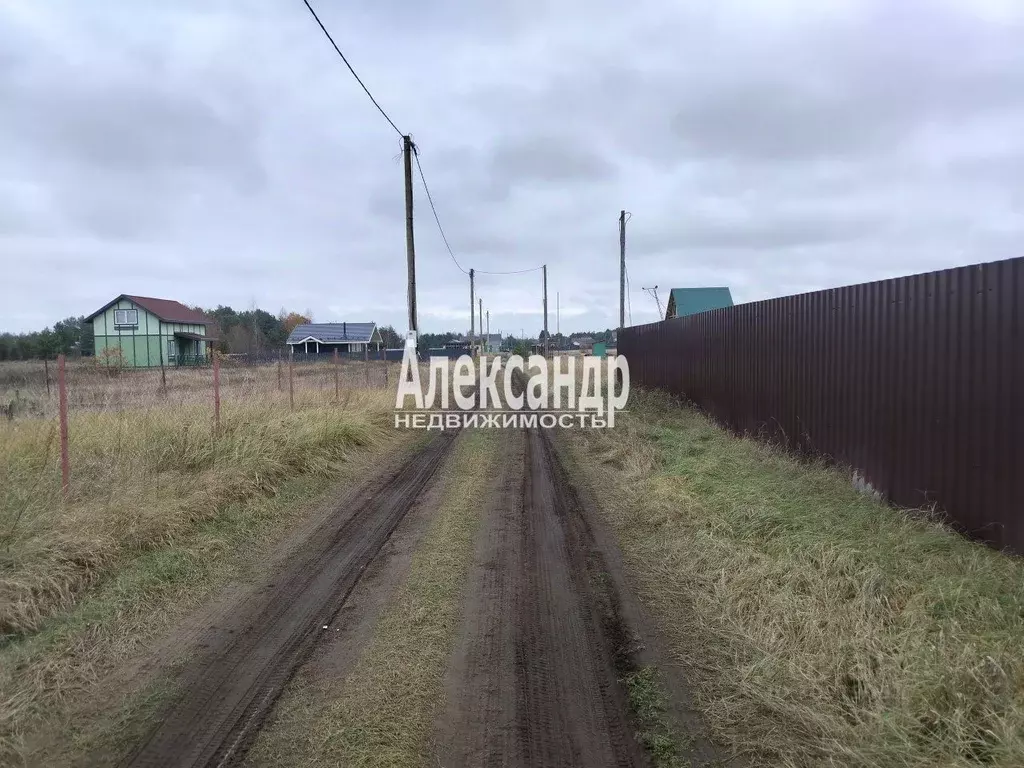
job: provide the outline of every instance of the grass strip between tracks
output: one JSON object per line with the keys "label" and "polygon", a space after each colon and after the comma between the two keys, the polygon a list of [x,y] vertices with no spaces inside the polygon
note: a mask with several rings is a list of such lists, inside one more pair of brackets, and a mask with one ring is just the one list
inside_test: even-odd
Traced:
{"label": "grass strip between tracks", "polygon": [[575,463],[584,471],[619,539],[630,579],[690,675],[700,708],[717,737],[756,766],[1018,766],[1024,764],[1024,562],[970,542],[924,516],[892,509],[855,491],[847,472],[798,462],[775,449],[730,435],[696,412],[655,394],[633,393],[629,414],[612,430],[575,431],[571,438]]}
{"label": "grass strip between tracks", "polygon": [[378,621],[367,649],[333,700],[312,699],[295,690],[287,691],[278,704],[273,723],[261,733],[249,757],[254,765],[361,766],[419,766],[429,759],[434,718],[444,698],[444,674],[458,627],[463,591],[473,556],[474,540],[497,467],[499,432],[469,430],[464,432],[441,473],[442,497],[437,513],[413,559],[404,582]]}

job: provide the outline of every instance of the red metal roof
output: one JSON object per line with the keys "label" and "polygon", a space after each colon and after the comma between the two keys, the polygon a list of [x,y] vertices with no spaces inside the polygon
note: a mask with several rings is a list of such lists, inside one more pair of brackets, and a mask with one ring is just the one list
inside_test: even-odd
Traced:
{"label": "red metal roof", "polygon": [[156,298],[129,295],[125,295],[126,298],[136,303],[166,322],[201,324],[211,324],[212,320],[201,312],[190,308],[176,301]]}
{"label": "red metal roof", "polygon": [[199,311],[191,309],[177,301],[171,300],[123,294],[100,309],[86,319],[90,320],[123,298],[129,299],[166,322],[213,325],[213,320]]}

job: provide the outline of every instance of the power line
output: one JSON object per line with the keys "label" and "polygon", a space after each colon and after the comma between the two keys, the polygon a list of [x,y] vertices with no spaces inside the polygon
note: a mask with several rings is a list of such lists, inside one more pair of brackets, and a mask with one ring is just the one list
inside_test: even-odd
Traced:
{"label": "power line", "polygon": [[521,274],[535,271],[539,271],[543,269],[543,265],[538,265],[540,266],[520,270],[508,271],[490,271],[476,270],[476,274],[497,275],[508,275]]}
{"label": "power line", "polygon": [[393,128],[400,136],[404,135],[383,109],[363,82],[355,71],[310,4],[307,0],[303,0],[305,5],[321,29],[351,73],[370,99],[373,104]]}
{"label": "power line", "polygon": [[417,167],[428,201],[442,238],[450,256],[457,267],[466,275],[470,273],[460,265],[451,248],[437,214],[419,159],[419,154],[417,146],[413,145],[414,152],[413,152]]}

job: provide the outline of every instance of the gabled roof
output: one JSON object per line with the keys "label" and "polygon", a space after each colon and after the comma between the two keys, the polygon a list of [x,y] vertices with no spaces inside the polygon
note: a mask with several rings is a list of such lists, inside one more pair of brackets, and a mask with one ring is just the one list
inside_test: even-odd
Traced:
{"label": "gabled roof", "polygon": [[213,320],[201,312],[190,308],[179,302],[172,300],[123,294],[117,297],[87,317],[85,321],[90,321],[121,300],[126,298],[154,315],[164,322],[208,325],[213,324]]}
{"label": "gabled roof", "polygon": [[695,287],[693,288],[677,288],[671,289],[666,315],[666,319],[673,317],[683,317],[718,308],[729,307],[734,305],[729,287]]}
{"label": "gabled roof", "polygon": [[286,344],[297,344],[309,340],[318,341],[322,343],[365,343],[370,342],[376,328],[376,324],[372,322],[344,322],[340,323],[322,323],[300,324],[289,334]]}

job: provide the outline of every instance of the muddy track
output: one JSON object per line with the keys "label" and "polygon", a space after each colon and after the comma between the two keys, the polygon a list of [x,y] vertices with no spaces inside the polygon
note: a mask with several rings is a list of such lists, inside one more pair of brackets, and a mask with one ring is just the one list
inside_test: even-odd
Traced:
{"label": "muddy track", "polygon": [[242,603],[202,636],[197,656],[184,673],[179,696],[141,746],[121,762],[125,766],[226,766],[240,763],[252,740],[289,678],[314,648],[324,625],[329,625],[368,566],[417,499],[449,451],[455,434],[441,433],[393,473],[356,497],[354,511],[325,520],[273,581]]}
{"label": "muddy track", "polygon": [[588,515],[544,430],[528,430],[507,441],[501,497],[484,524],[474,585],[468,598],[465,621],[448,677],[449,705],[438,725],[438,764],[445,766],[576,766],[589,768],[647,765],[647,758],[635,740],[626,697],[619,680],[628,661],[628,637],[619,618],[616,595],[588,523]]}

